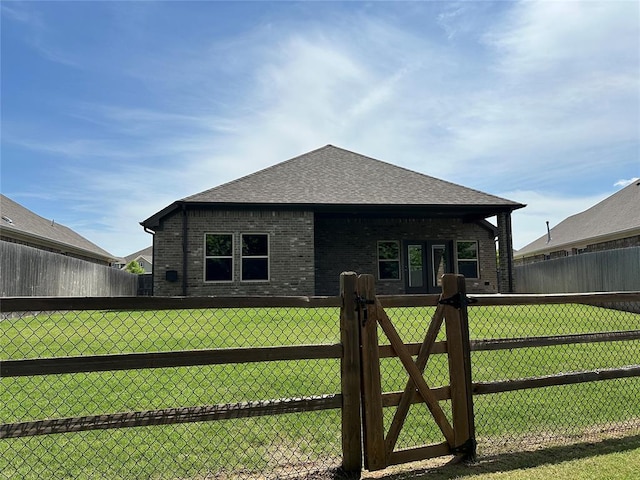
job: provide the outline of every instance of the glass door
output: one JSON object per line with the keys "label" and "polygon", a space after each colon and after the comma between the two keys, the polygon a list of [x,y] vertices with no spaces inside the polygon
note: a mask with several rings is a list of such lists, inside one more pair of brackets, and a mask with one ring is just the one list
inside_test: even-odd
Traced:
{"label": "glass door", "polygon": [[405,291],[410,294],[429,293],[439,293],[441,290],[441,278],[443,274],[451,271],[452,265],[452,241],[424,241],[405,241],[403,244],[403,258],[405,277]]}
{"label": "glass door", "polygon": [[424,244],[407,244],[408,279],[407,277],[408,285],[408,289],[415,289],[418,291],[422,291],[425,284],[425,265]]}

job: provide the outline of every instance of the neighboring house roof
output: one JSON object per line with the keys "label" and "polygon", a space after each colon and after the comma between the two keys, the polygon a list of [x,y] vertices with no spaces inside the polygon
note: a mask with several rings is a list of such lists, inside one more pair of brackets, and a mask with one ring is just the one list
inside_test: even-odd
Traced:
{"label": "neighboring house roof", "polygon": [[551,241],[546,234],[514,253],[514,257],[518,258],[576,247],[585,247],[590,244],[598,243],[632,236],[640,235],[640,181],[634,181],[633,183],[588,209],[564,220],[550,230]]}
{"label": "neighboring house roof", "polygon": [[0,194],[0,211],[1,215],[0,226],[0,234],[5,237],[71,254],[98,259],[107,262],[115,261],[116,257],[67,227],[51,220],[45,219],[5,196]]}
{"label": "neighboring house roof", "polygon": [[173,204],[141,223],[150,228],[157,226],[161,218],[184,204],[213,204],[223,206],[290,206],[318,208],[329,208],[356,206],[373,208],[382,207],[433,209],[441,213],[445,211],[469,212],[473,209],[481,219],[503,211],[511,211],[525,206],[518,203],[422,174],[334,146],[328,145],[233,181],[185,198]]}
{"label": "neighboring house roof", "polygon": [[124,269],[131,261],[135,260],[145,269],[145,273],[152,273],[153,257],[153,248],[154,247],[150,246],[146,248],[126,256],[119,260],[121,260],[118,264],[121,269]]}
{"label": "neighboring house roof", "polygon": [[124,257],[125,263],[127,263],[133,260],[136,260],[141,257],[142,258],[148,261],[152,258],[153,252],[153,248],[154,247],[150,246],[146,248],[131,254]]}

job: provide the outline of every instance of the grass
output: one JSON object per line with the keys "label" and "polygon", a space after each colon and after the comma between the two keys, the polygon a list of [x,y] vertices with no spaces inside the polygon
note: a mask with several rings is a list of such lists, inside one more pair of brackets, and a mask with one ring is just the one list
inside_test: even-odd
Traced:
{"label": "grass", "polygon": [[[211,473],[268,470],[281,463],[340,461],[340,411],[328,411],[227,421],[52,435],[0,441],[0,478],[136,478],[186,478]],[[338,393],[340,389],[338,360],[311,360],[306,361],[224,365],[0,379],[0,423],[96,414]],[[69,312],[0,320],[0,359],[276,345],[339,343],[338,313],[336,309],[272,309],[244,309],[131,312]],[[639,389],[635,378],[475,397],[476,425],[480,446],[511,442],[532,436],[581,435],[586,431],[640,418]],[[476,307],[470,309],[471,338],[495,338],[638,329],[640,315],[580,305],[513,307]],[[635,364],[640,356],[639,341],[473,353],[473,381],[487,381]],[[443,440],[424,405],[413,405],[399,442],[400,447]],[[433,309],[389,309],[389,314],[406,342],[421,342]],[[381,365],[384,391],[403,390],[407,377],[397,359],[383,359]],[[426,375],[431,386],[448,384],[447,358],[441,354],[430,359]],[[389,424],[394,410],[385,410],[385,425]],[[444,411],[449,414],[449,402],[443,402]]]}
{"label": "grass", "polygon": [[365,474],[364,479],[374,478],[381,480],[455,480],[547,480],[551,477],[555,480],[636,480],[640,471],[640,435],[631,437],[607,439],[597,442],[566,446],[558,446],[535,450],[488,455],[471,464],[438,462],[434,461],[417,464],[409,471],[405,469],[399,471],[392,468],[380,473]]}

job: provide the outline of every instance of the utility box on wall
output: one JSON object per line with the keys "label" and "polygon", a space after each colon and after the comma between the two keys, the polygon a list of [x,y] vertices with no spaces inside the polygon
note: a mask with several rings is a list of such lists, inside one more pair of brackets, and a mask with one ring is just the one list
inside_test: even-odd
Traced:
{"label": "utility box on wall", "polygon": [[170,282],[176,282],[178,279],[178,272],[175,270],[167,270],[165,274],[165,279]]}

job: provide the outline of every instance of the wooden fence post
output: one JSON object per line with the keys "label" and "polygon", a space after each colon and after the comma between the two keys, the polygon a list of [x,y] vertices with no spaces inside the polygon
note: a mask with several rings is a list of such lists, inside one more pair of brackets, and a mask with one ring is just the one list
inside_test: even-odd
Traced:
{"label": "wooden fence post", "polygon": [[472,460],[476,454],[475,428],[473,406],[470,347],[465,277],[463,275],[445,274],[442,280],[442,300],[445,304],[444,317],[445,315],[449,367],[454,437],[453,452],[462,455],[465,460]]}
{"label": "wooden fence post", "polygon": [[361,333],[362,354],[361,361],[362,366],[363,402],[363,417],[364,451],[365,469],[376,470],[386,467],[386,452],[384,440],[383,412],[378,339],[378,317],[376,304],[375,283],[373,275],[363,274],[358,277],[359,314]]}
{"label": "wooden fence post", "polygon": [[360,368],[360,327],[356,310],[357,284],[357,274],[353,272],[343,272],[340,276],[340,293],[342,301],[340,320],[341,343],[343,348],[341,360],[342,417],[342,444],[343,460],[342,467],[345,472],[360,475],[362,468],[362,447],[360,400],[361,377]]}

